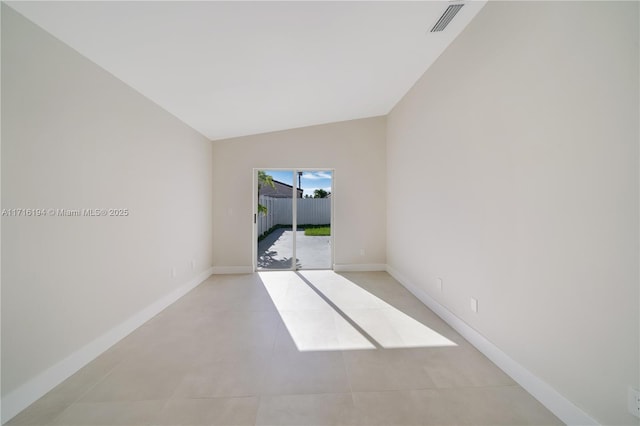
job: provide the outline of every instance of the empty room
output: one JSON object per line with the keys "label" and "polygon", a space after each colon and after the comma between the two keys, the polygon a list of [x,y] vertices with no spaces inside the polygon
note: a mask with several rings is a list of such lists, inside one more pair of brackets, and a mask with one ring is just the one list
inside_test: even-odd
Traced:
{"label": "empty room", "polygon": [[636,1],[430,1],[38,1],[1,3],[1,424],[15,425],[640,425],[640,3]]}

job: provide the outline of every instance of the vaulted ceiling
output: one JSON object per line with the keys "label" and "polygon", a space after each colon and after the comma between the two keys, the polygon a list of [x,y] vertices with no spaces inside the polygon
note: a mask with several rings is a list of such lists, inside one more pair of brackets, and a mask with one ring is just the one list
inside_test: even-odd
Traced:
{"label": "vaulted ceiling", "polygon": [[467,1],[443,32],[429,32],[451,3],[446,1],[382,2],[357,1],[353,2],[241,2],[65,2],[47,1],[43,2],[7,2],[12,8],[212,140],[325,123],[387,114],[425,71],[483,7],[485,1]]}

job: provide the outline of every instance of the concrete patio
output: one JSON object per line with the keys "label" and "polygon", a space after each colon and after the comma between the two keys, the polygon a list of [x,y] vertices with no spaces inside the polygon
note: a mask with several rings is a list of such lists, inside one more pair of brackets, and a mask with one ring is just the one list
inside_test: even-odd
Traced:
{"label": "concrete patio", "polygon": [[[257,265],[259,269],[290,269],[293,255],[293,239],[294,233],[291,227],[277,229],[272,232],[264,239],[258,243],[258,252]],[[331,236],[305,236],[304,229],[298,228],[295,234],[296,239],[297,269],[331,269]]]}

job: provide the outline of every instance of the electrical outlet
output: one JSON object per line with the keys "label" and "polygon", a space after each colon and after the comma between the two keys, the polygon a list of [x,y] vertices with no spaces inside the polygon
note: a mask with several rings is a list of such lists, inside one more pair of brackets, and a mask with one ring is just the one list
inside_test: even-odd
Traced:
{"label": "electrical outlet", "polygon": [[477,313],[478,311],[478,303],[477,299],[471,298],[470,301],[470,307],[472,311]]}
{"label": "electrical outlet", "polygon": [[176,267],[172,267],[171,272],[172,279],[173,277],[174,279],[177,275],[177,272]]}
{"label": "electrical outlet", "polygon": [[196,261],[192,259],[190,263],[191,267],[191,270],[194,271],[196,267]]}
{"label": "electrical outlet", "polygon": [[640,417],[640,390],[629,386],[628,391],[628,408],[630,413],[636,417]]}
{"label": "electrical outlet", "polygon": [[442,278],[437,278],[436,281],[436,285],[438,290],[441,292],[443,291],[443,282]]}
{"label": "electrical outlet", "polygon": [[363,248],[361,249],[360,250],[360,256],[365,256],[365,249]]}

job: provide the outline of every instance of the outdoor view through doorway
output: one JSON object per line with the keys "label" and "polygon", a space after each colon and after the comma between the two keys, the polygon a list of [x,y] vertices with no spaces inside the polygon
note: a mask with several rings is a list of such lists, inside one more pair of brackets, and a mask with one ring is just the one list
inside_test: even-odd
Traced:
{"label": "outdoor view through doorway", "polygon": [[262,169],[255,171],[256,190],[254,222],[257,248],[256,253],[256,270],[332,269],[332,211],[333,171],[324,169]]}

